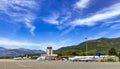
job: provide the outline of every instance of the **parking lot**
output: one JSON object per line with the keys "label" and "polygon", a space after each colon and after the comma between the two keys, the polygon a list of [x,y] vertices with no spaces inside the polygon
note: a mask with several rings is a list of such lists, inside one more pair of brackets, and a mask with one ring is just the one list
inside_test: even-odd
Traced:
{"label": "parking lot", "polygon": [[29,60],[0,60],[0,69],[119,69],[120,67],[120,62],[77,62],[63,61],[43,61]]}

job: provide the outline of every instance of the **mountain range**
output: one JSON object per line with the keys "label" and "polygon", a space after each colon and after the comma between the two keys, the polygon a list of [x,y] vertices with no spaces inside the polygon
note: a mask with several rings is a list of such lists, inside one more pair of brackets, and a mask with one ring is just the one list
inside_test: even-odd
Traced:
{"label": "mountain range", "polygon": [[[120,38],[98,38],[100,39],[91,40],[87,40],[87,49],[88,52],[92,51],[96,52],[100,51],[98,52],[103,52],[107,53],[110,49],[110,48],[114,48],[117,50],[115,51],[120,51]],[[81,52],[85,52],[86,50],[86,41],[84,42],[83,42],[77,45],[70,46],[62,47],[57,50],[53,51],[56,53],[61,54],[65,54],[66,53],[67,54]]]}
{"label": "mountain range", "polygon": [[27,54],[42,53],[46,53],[42,50],[34,50],[22,48],[16,49],[9,49],[2,47],[0,47],[0,57],[7,56],[13,57],[15,56]]}
{"label": "mountain range", "polygon": [[[115,48],[117,52],[120,51],[120,38],[100,38],[98,39],[92,40],[88,40],[87,43],[87,51],[89,52],[93,51],[94,52],[99,52],[97,51],[102,52],[103,52],[107,53],[110,49],[111,48]],[[20,55],[28,54],[41,53],[45,53],[45,51],[41,50],[34,50],[22,48],[16,49],[8,49],[1,47],[0,48],[0,57],[5,56],[12,56],[12,57]],[[82,52],[85,52],[86,50],[86,42],[83,42],[77,45],[69,46],[62,47],[56,50],[54,50],[54,53],[67,55],[70,54],[74,54]]]}

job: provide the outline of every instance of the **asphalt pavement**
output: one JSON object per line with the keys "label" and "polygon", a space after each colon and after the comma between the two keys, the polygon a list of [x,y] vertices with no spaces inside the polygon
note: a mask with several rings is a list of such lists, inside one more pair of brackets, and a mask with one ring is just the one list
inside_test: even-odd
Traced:
{"label": "asphalt pavement", "polygon": [[63,61],[43,61],[29,60],[0,60],[0,69],[119,69],[120,67],[120,62],[77,62]]}

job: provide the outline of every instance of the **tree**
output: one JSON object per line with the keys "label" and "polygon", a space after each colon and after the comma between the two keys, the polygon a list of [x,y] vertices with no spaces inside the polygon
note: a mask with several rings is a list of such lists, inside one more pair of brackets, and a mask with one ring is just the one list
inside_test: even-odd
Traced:
{"label": "tree", "polygon": [[71,55],[73,56],[77,56],[80,55],[76,52],[72,52]]}
{"label": "tree", "polygon": [[117,53],[115,49],[116,48],[111,48],[108,53],[110,55],[116,55],[117,57]]}
{"label": "tree", "polygon": [[80,54],[78,55],[82,56],[86,56],[86,52],[80,52]]}
{"label": "tree", "polygon": [[120,50],[118,54],[119,60],[120,62]]}
{"label": "tree", "polygon": [[62,56],[62,53],[58,53],[58,56]]}

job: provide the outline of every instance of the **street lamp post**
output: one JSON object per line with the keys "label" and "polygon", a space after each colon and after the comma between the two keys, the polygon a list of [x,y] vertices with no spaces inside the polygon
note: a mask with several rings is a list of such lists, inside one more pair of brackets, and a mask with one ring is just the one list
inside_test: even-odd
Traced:
{"label": "street lamp post", "polygon": [[87,38],[85,38],[86,43],[85,41],[86,45],[86,57],[87,55]]}

